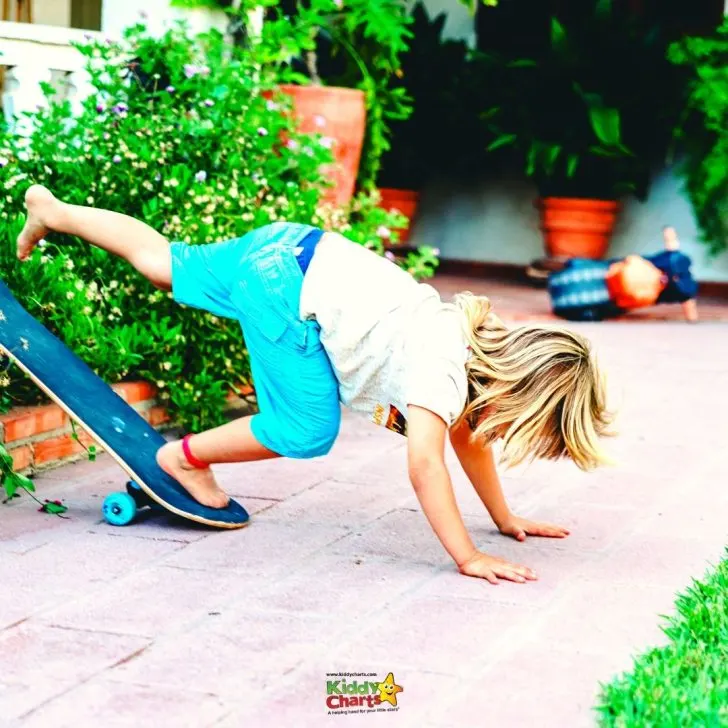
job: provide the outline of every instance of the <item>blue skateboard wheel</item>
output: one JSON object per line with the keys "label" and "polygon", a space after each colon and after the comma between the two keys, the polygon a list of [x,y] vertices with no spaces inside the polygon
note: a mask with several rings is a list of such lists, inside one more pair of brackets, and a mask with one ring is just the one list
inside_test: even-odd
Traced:
{"label": "blue skateboard wheel", "polygon": [[109,494],[105,499],[102,506],[102,510],[105,520],[110,524],[116,526],[125,526],[132,522],[136,516],[137,506],[134,498],[127,493],[120,492]]}

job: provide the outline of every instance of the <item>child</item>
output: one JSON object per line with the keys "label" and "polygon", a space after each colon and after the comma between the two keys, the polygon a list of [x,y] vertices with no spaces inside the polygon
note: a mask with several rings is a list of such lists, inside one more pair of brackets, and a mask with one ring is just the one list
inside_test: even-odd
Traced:
{"label": "child", "polygon": [[451,304],[442,302],[433,287],[418,283],[399,267],[341,236],[300,224],[275,223],[228,242],[195,246],[169,242],[146,224],[118,213],[65,204],[37,184],[26,191],[27,221],[18,241],[18,257],[25,260],[43,237],[53,231],[77,236],[128,261],[158,288],[172,292],[178,302],[239,320],[244,330],[260,413],[161,447],[157,462],[202,504],[223,508],[229,499],[216,483],[209,464],[279,457],[306,458],[327,454],[337,436],[341,417],[340,403],[369,414],[373,421],[408,436],[408,463],[410,479],[430,525],[462,573],[497,583],[499,578],[520,582],[537,578],[530,569],[478,552],[467,531],[457,506],[443,455],[448,434],[461,465],[500,531],[521,541],[528,536],[565,537],[567,529],[520,518],[509,512],[496,472],[490,445],[502,437],[505,461],[513,465],[529,457],[572,458],[581,469],[591,469],[604,460],[596,443],[608,425],[603,387],[585,339],[564,329],[530,326],[508,329],[491,313],[488,300],[463,293]]}

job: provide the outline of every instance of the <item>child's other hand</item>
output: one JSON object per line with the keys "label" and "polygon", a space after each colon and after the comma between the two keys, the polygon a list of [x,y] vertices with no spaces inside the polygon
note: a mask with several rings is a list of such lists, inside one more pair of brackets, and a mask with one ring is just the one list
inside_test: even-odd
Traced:
{"label": "child's other hand", "polygon": [[510,563],[502,559],[478,552],[476,552],[471,558],[459,567],[460,573],[469,576],[486,579],[493,584],[498,584],[499,578],[524,584],[527,580],[536,580],[537,576],[532,570],[524,566]]}
{"label": "child's other hand", "polygon": [[519,541],[524,541],[528,535],[552,538],[563,538],[569,535],[569,530],[563,527],[557,525],[532,521],[515,516],[511,516],[508,520],[498,526],[501,533],[512,537]]}

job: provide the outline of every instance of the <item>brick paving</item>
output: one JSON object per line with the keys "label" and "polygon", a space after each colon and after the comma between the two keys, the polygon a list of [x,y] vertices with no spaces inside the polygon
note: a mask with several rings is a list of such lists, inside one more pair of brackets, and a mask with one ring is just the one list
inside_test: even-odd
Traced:
{"label": "brick paving", "polygon": [[[351,725],[444,726],[594,726],[593,704],[599,684],[630,665],[633,655],[663,641],[659,615],[671,612],[675,594],[722,556],[725,545],[728,504],[723,453],[727,433],[723,408],[728,381],[728,327],[717,320],[696,325],[643,321],[631,326],[610,323],[574,326],[591,337],[610,375],[610,394],[620,413],[620,436],[608,444],[618,464],[588,476],[567,463],[537,463],[502,476],[513,509],[523,515],[559,521],[573,529],[566,541],[527,540],[523,545],[499,536],[449,453],[455,487],[468,526],[481,549],[533,566],[541,576],[537,583],[492,585],[457,575],[426,523],[406,478],[404,440],[347,414],[341,437],[331,456],[308,462],[281,461],[219,467],[220,481],[254,513],[250,527],[237,532],[214,532],[165,517],[148,519],[124,529],[104,524],[99,509],[105,494],[124,485],[123,473],[105,456],[49,472],[35,480],[42,498],[62,498],[70,507],[67,520],[41,514],[27,497],[0,508],[0,727],[47,728],[169,725],[178,728]],[[327,672],[372,673],[378,683],[391,671],[402,690],[390,715],[329,714],[325,704]],[[458,287],[490,293],[506,319],[547,316],[543,291],[481,281],[442,278],[437,284],[446,292]],[[705,305],[706,318],[725,316],[725,307]]]}

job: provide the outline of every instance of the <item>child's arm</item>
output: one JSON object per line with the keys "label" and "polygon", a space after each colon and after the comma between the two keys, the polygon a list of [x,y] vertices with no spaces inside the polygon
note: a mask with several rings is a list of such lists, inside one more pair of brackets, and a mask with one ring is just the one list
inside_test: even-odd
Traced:
{"label": "child's arm", "polygon": [[562,538],[570,534],[566,528],[550,524],[529,521],[513,514],[507,505],[496,469],[491,447],[484,447],[476,441],[470,442],[471,431],[465,423],[450,430],[450,439],[457,456],[464,470],[500,532],[512,536],[520,541],[524,541],[527,535]]}
{"label": "child's arm", "polygon": [[455,500],[450,477],[444,461],[444,451],[447,428],[446,423],[431,411],[411,405],[408,409],[408,465],[410,478],[418,499],[429,522],[438,537],[463,574],[484,578],[495,584],[499,578],[520,582],[537,577],[530,569],[478,552],[466,529]]}

